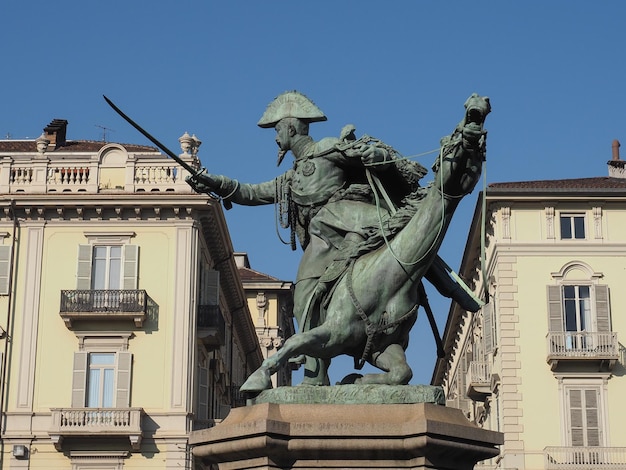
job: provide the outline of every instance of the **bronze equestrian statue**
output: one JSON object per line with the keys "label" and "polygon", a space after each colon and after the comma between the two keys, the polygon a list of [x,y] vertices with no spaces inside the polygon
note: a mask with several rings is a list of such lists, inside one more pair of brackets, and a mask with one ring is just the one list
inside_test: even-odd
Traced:
{"label": "bronze equestrian statue", "polygon": [[288,150],[294,155],[294,167],[271,181],[258,184],[245,184],[229,178],[200,172],[187,179],[196,191],[212,194],[222,199],[228,208],[231,202],[246,205],[276,204],[282,227],[291,228],[291,245],[294,250],[296,235],[304,251],[294,289],[294,313],[301,331],[291,338],[242,385],[242,391],[255,392],[271,387],[270,375],[287,360],[306,355],[304,385],[327,385],[330,359],[341,354],[352,355],[361,367],[365,360],[385,372],[356,378],[357,383],[407,384],[413,374],[405,359],[409,332],[417,317],[417,308],[426,300],[421,278],[429,280],[442,294],[455,300],[468,310],[477,311],[480,304],[459,281],[450,277],[449,270],[437,253],[453,213],[462,197],[471,192],[479,178],[485,155],[486,132],[482,126],[490,108],[489,98],[472,95],[465,104],[465,117],[450,136],[443,139],[440,154],[434,164],[435,179],[428,187],[420,187],[418,181],[427,172],[421,165],[404,159],[390,146],[368,136],[356,139],[353,126],[345,126],[339,138],[326,138],[316,142],[308,135],[309,123],[326,120],[320,109],[301,93],[291,91],[279,95],[268,107],[258,124],[262,128],[275,128],[279,166]]}

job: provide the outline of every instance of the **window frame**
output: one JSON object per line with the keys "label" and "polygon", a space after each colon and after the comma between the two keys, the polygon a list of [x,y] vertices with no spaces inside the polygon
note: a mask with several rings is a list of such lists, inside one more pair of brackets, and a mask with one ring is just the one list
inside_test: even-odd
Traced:
{"label": "window frame", "polygon": [[[585,212],[565,211],[559,213],[559,234],[561,240],[568,240],[579,241],[587,239],[587,218]],[[564,236],[564,226],[563,224],[564,220],[569,221],[569,228],[570,236]],[[577,230],[576,219],[582,219],[582,226]],[[577,236],[578,230],[582,230],[582,237]]]}
{"label": "window frame", "polygon": [[580,391],[584,401],[586,401],[587,392],[593,392],[597,399],[597,415],[598,441],[599,447],[605,446],[610,441],[609,430],[607,390],[607,386],[608,376],[603,376],[596,378],[591,378],[569,377],[565,376],[559,377],[560,398],[561,406],[561,420],[562,442],[564,446],[571,447],[588,447],[589,431],[588,425],[590,420],[588,412],[591,408],[586,406],[581,417],[584,421],[583,429],[588,433],[583,438],[582,444],[578,444],[573,436],[571,399],[572,391]]}
{"label": "window frame", "polygon": [[110,408],[88,406],[90,364],[89,355],[95,353],[114,354],[113,391],[111,408],[129,408],[132,377],[132,369],[133,355],[128,350],[128,341],[133,333],[113,332],[76,332],[79,342],[79,350],[74,355],[71,403],[72,408]]}
{"label": "window frame", "polygon": [[[598,284],[582,281],[564,281],[557,284],[547,286],[548,310],[548,315],[549,331],[554,332],[612,332],[609,295],[608,285]],[[566,313],[564,288],[573,286],[578,287],[589,287],[589,304],[590,308],[589,313],[590,323],[584,330],[567,330],[566,323]]]}
{"label": "window frame", "polygon": [[[120,286],[116,289],[97,289],[100,290],[136,290],[138,286],[139,246],[132,244],[102,243],[95,243],[93,244],[82,244],[78,246],[78,258],[77,262],[76,285],[77,290],[96,290],[93,283],[94,273],[94,253],[96,249],[104,246],[109,247],[121,247],[120,274]],[[110,261],[107,255],[107,264]],[[108,278],[108,267],[106,270]],[[107,253],[111,252],[107,249]]]}
{"label": "window frame", "polygon": [[[117,360],[117,355],[113,352],[89,352],[87,358],[87,382],[85,390],[85,406],[89,408],[113,408],[115,392],[117,388],[116,384]],[[103,363],[98,363],[93,360],[97,356],[105,356],[110,358],[110,362]],[[97,389],[95,390],[93,379],[97,374]],[[109,378],[107,371],[111,371]]]}

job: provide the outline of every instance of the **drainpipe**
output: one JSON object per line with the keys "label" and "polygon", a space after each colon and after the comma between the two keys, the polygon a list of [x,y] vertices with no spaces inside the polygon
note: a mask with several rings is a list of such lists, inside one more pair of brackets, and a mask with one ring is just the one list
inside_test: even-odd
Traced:
{"label": "drainpipe", "polygon": [[16,237],[18,221],[15,212],[15,202],[12,198],[10,202],[10,212],[13,222],[13,227],[11,245],[11,258],[9,267],[7,308],[6,321],[4,352],[1,366],[2,378],[0,385],[0,418],[2,421],[1,435],[4,435],[6,429],[5,398],[7,378],[6,374],[7,370],[9,345],[11,339],[9,334],[10,330],[11,313],[13,305],[13,284],[15,260],[16,242]]}

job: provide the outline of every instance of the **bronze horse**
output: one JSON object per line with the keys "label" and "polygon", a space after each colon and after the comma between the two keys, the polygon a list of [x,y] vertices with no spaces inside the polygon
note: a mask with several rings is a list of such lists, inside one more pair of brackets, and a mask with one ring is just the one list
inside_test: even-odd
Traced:
{"label": "bronze horse", "polygon": [[485,155],[486,132],[483,127],[485,119],[491,108],[488,98],[473,94],[465,103],[465,116],[451,135],[443,139],[439,157],[433,166],[435,173],[433,184],[424,189],[414,212],[404,227],[391,239],[378,248],[357,258],[332,289],[332,295],[327,302],[325,320],[320,325],[295,335],[288,339],[280,350],[263,362],[241,387],[243,392],[258,392],[271,387],[270,376],[291,358],[303,355],[328,359],[344,354],[367,361],[382,371],[357,378],[355,383],[386,384],[395,385],[408,383],[412,376],[405,354],[410,330],[417,318],[417,309],[420,304],[420,283],[438,251],[455,210],[461,199],[472,191],[479,179]]}

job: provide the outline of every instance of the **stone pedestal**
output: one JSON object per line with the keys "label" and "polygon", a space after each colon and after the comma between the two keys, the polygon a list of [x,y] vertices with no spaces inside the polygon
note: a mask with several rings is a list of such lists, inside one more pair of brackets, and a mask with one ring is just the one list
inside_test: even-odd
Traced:
{"label": "stone pedestal", "polygon": [[503,443],[503,434],[482,429],[469,422],[459,410],[432,403],[358,404],[293,404],[293,397],[288,404],[263,402],[233,409],[224,421],[212,428],[193,432],[190,439],[195,457],[207,464],[219,464],[219,470],[234,469],[411,469],[471,470],[476,462],[496,456],[499,452],[496,446]]}

